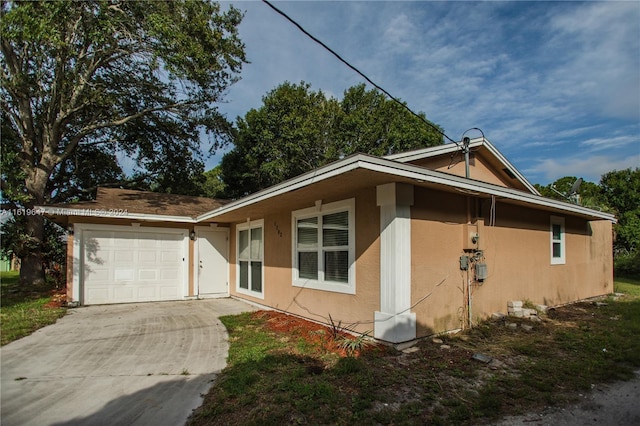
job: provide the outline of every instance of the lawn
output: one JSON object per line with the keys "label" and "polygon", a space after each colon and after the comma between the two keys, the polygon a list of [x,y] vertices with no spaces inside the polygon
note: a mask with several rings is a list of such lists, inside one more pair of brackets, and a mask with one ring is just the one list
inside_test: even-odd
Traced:
{"label": "lawn", "polygon": [[[629,379],[640,365],[640,280],[618,279],[615,290],[626,295],[613,296],[594,302],[579,303],[551,310],[540,323],[530,323],[526,320],[508,320],[519,325],[514,329],[507,327],[504,320],[487,321],[471,330],[455,335],[423,340],[408,350],[400,351],[384,346],[370,346],[362,349],[358,357],[345,355],[341,347],[333,344],[332,330],[291,317],[264,312],[222,317],[230,336],[229,364],[190,421],[190,426],[221,424],[237,425],[300,424],[477,424],[493,421],[505,415],[523,413],[536,408],[576,401],[579,393],[589,390],[596,383]],[[474,360],[476,353],[493,359],[489,364]],[[521,325],[533,325],[529,332]]]}
{"label": "lawn", "polygon": [[36,330],[50,324],[55,323],[57,319],[65,315],[66,309],[56,302],[59,298],[55,285],[49,283],[41,287],[24,288],[19,285],[19,273],[14,271],[0,273],[0,344],[4,345],[32,333]]}

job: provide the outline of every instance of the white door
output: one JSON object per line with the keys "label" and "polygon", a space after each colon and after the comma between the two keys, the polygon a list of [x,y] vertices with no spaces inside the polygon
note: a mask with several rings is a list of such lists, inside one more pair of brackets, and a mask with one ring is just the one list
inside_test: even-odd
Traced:
{"label": "white door", "polygon": [[82,287],[84,304],[102,304],[175,300],[182,299],[184,295],[186,258],[185,253],[186,231],[156,229],[142,230],[130,227],[105,227],[105,229],[85,229],[82,233]]}
{"label": "white door", "polygon": [[198,262],[197,266],[198,274],[198,294],[201,296],[224,296],[228,295],[228,265],[227,244],[228,234],[227,230],[201,230],[197,232],[198,256]]}

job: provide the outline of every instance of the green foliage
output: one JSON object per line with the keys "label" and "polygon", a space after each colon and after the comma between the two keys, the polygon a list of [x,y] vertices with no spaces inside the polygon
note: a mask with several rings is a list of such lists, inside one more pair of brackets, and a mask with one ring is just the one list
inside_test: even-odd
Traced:
{"label": "green foliage", "polygon": [[608,202],[618,212],[625,212],[637,209],[640,205],[640,168],[628,169],[617,171],[612,171],[602,176],[600,183],[602,191]]}
{"label": "green foliage", "polygon": [[226,187],[224,183],[221,178],[222,169],[220,165],[219,165],[214,168],[204,173],[204,180],[202,186],[201,195],[212,198],[219,198],[224,197]]}
{"label": "green foliage", "polygon": [[337,340],[338,347],[344,350],[349,357],[353,357],[358,354],[365,349],[373,344],[368,332],[364,333],[364,334],[356,336],[341,336]]}
{"label": "green foliage", "polygon": [[263,97],[263,106],[249,111],[244,117],[237,120],[238,131],[234,149],[224,156],[222,162],[222,178],[227,186],[227,195],[233,198],[241,197],[358,152],[383,155],[442,143],[442,136],[394,102],[386,99],[384,95],[374,90],[367,91],[363,84],[346,90],[342,101],[328,97],[321,91],[312,91],[308,83],[294,84],[285,82]]}
{"label": "green foliage", "polygon": [[[578,203],[583,206],[603,211],[610,211],[605,198],[601,192],[599,185],[588,181],[583,181],[578,192]],[[564,195],[568,195],[577,179],[575,176],[567,176],[559,179],[551,184],[544,186],[538,184],[534,185],[541,195],[550,198],[562,201],[570,201]]]}
{"label": "green foliage", "polygon": [[602,192],[608,203],[615,211],[619,222],[613,227],[616,233],[616,237],[614,245],[615,253],[624,255],[633,254],[633,252],[640,249],[640,168],[630,169],[610,172],[602,176],[600,184]]}
{"label": "green foliage", "polygon": [[616,277],[632,277],[640,279],[640,249],[635,249],[633,252],[623,251],[616,253],[614,260],[614,269]]}
{"label": "green foliage", "polygon": [[[197,194],[203,181],[202,135],[207,135],[210,151],[230,141],[233,127],[215,108],[228,86],[235,82],[245,60],[244,46],[238,37],[237,29],[243,14],[232,6],[223,13],[218,3],[202,0],[161,2],[157,1],[114,2],[94,0],[90,1],[22,2],[1,2],[0,36],[2,40],[0,63],[0,89],[3,148],[1,180],[4,200],[12,207],[31,209],[36,205],[90,198],[97,185],[115,185],[173,193]],[[37,270],[45,237],[42,218],[27,216],[24,232],[37,246],[23,262],[23,272],[40,281]],[[133,176],[125,177],[118,162],[119,157],[138,164]]]}

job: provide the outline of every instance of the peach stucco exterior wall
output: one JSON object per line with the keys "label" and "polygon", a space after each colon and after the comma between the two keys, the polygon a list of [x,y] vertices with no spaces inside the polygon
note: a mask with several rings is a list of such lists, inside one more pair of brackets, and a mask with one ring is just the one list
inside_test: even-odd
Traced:
{"label": "peach stucco exterior wall", "polygon": [[[479,225],[476,229],[480,237],[478,248],[484,251],[484,260],[488,267],[488,277],[482,284],[473,282],[471,312],[473,324],[495,312],[506,312],[508,300],[528,300],[536,304],[557,305],[613,292],[612,232],[610,221],[591,221],[565,216],[565,231],[566,263],[562,265],[551,265],[550,220],[552,213],[500,203],[496,203],[496,226],[489,226],[488,218],[479,218]],[[460,270],[459,257],[464,254],[463,243],[465,225],[470,217],[477,215],[475,200],[467,201],[467,196],[416,189],[414,205],[412,209],[412,304],[416,313],[418,337],[463,327],[468,316],[466,295],[464,289],[467,282],[467,273]],[[489,211],[487,204],[481,208],[484,213]]]}
{"label": "peach stucco exterior wall", "polygon": [[463,275],[459,268],[459,258],[462,253],[462,226],[467,220],[467,201],[465,196],[416,188],[414,194],[414,205],[411,211],[412,221],[411,225],[412,275],[412,312],[416,313],[417,337],[429,335],[442,331],[461,328],[462,311],[464,298],[462,291]]}
{"label": "peach stucco exterior wall", "polygon": [[[236,258],[237,254],[237,239],[236,224],[231,226],[229,259],[230,275],[230,294],[266,306],[326,323],[330,314],[334,321],[346,324],[359,323],[356,329],[362,332],[373,330],[373,312],[379,309],[380,303],[379,230],[380,232],[379,209],[376,205],[375,187],[357,193],[355,210],[356,260],[356,294],[352,295],[292,286],[292,233],[291,212],[300,209],[313,207],[309,205],[296,205],[278,212],[274,212],[262,218],[249,218],[253,220],[264,219],[264,258],[263,299],[237,292]],[[340,200],[323,200],[324,204]]]}
{"label": "peach stucco exterior wall", "polygon": [[494,312],[506,312],[508,300],[528,300],[534,303],[554,306],[613,292],[612,223],[606,220],[592,221],[565,216],[565,264],[551,265],[550,220],[552,214],[498,203],[496,207],[496,226],[483,226],[479,235],[488,268],[488,279],[480,286],[473,286],[473,318],[482,319]]}
{"label": "peach stucco exterior wall", "polygon": [[[470,178],[476,180],[490,183],[505,187],[514,187],[520,189],[522,185],[512,180],[507,181],[500,177],[500,173],[490,165],[479,155],[473,155],[470,162]],[[428,158],[412,162],[413,164],[433,170],[439,171],[463,177],[465,177],[466,173],[464,159],[460,159],[460,154],[457,154],[456,159],[452,164],[451,158],[447,156],[443,156]]]}

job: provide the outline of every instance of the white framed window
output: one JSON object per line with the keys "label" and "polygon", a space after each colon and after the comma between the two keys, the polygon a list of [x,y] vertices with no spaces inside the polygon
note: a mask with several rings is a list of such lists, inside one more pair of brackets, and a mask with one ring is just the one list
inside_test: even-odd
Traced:
{"label": "white framed window", "polygon": [[294,286],[351,294],[355,294],[355,198],[292,212],[293,282]]}
{"label": "white framed window", "polygon": [[561,217],[551,216],[550,221],[550,242],[551,264],[565,264],[565,219]]}
{"label": "white framed window", "polygon": [[264,265],[263,258],[264,248],[263,227],[263,220],[258,220],[237,225],[236,229],[237,235],[237,261],[236,288],[238,292],[256,297],[263,298],[264,294],[263,289],[264,285],[263,278]]}

